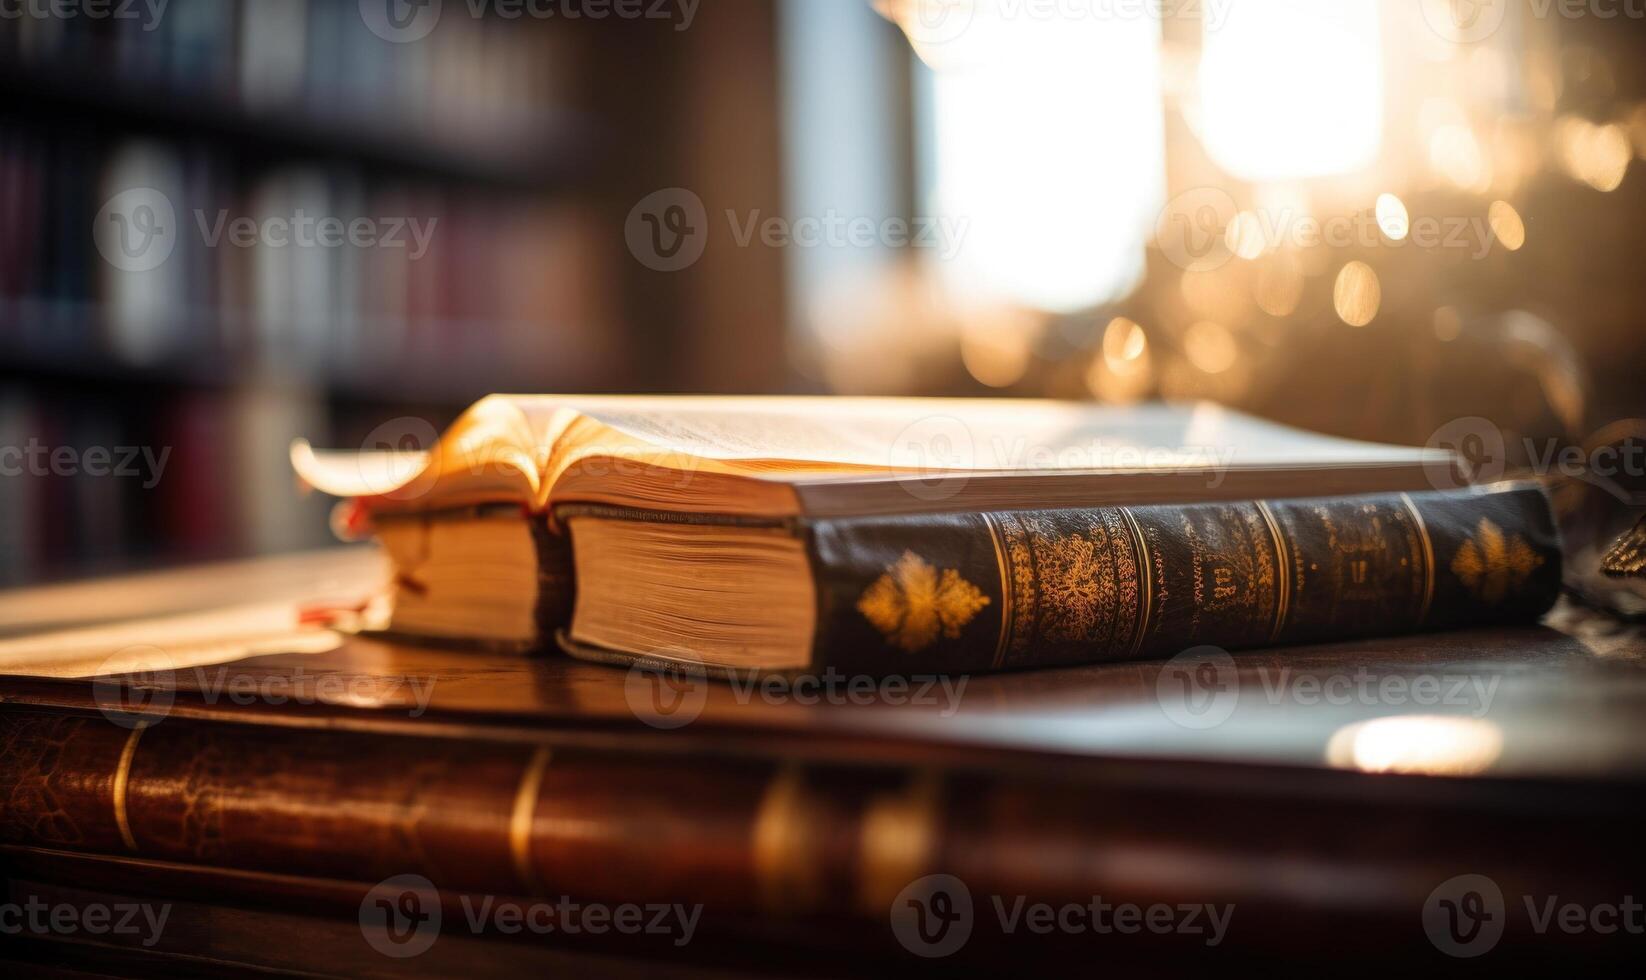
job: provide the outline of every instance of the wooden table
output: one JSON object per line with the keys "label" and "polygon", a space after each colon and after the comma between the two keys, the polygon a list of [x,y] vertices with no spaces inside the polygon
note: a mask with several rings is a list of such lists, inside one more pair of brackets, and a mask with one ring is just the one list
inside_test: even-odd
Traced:
{"label": "wooden table", "polygon": [[[215,973],[222,965],[321,974],[492,975],[546,967],[610,973],[848,973],[1013,966],[1185,969],[1235,962],[1521,968],[1640,959],[1646,852],[1639,844],[1646,759],[1646,648],[1637,630],[1563,605],[1543,625],[1037,672],[872,685],[859,677],[747,686],[626,671],[557,657],[513,658],[353,635],[325,653],[272,653],[221,665],[98,679],[0,677],[0,857],[13,907],[167,909],[165,929],[122,933],[26,923],[0,947],[0,962],[99,973]],[[0,609],[37,627],[236,601],[329,598],[369,585],[377,559],[354,551],[0,596]],[[657,930],[528,928],[495,910],[585,925],[629,908],[683,910]]]}

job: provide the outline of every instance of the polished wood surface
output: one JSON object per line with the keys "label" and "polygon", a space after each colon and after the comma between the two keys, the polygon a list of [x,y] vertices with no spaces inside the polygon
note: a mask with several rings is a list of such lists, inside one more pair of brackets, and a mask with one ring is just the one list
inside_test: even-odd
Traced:
{"label": "polished wood surface", "polygon": [[[163,689],[170,711],[182,716],[299,725],[415,726],[418,732],[549,728],[608,733],[672,730],[681,737],[736,734],[884,740],[894,745],[988,749],[1085,757],[1170,758],[1306,766],[1343,765],[1327,755],[1335,734],[1370,718],[1412,715],[1484,720],[1499,729],[1501,749],[1472,772],[1549,777],[1640,775],[1646,768],[1646,638],[1640,628],[1564,603],[1541,624],[1232,653],[1209,663],[1137,662],[949,678],[921,675],[882,686],[845,675],[737,683],[678,676],[659,678],[550,653],[523,657],[356,635],[321,653],[279,653],[131,678],[139,702]],[[0,610],[33,611],[32,622],[66,626],[74,613],[105,626],[144,607],[171,614],[247,597],[343,603],[368,593],[385,568],[366,548],[0,595]],[[90,679],[0,678],[0,702],[95,708],[111,694]],[[1173,720],[1187,683],[1202,686],[1194,695],[1232,700],[1226,721]]]}
{"label": "polished wood surface", "polygon": [[[1435,959],[1414,919],[1436,882],[1462,871],[1484,872],[1520,891],[1604,902],[1643,874],[1630,849],[1646,794],[1646,645],[1636,628],[1563,604],[1541,625],[1136,663],[854,687],[851,678],[745,684],[654,675],[548,655],[521,658],[353,635],[325,653],[270,653],[219,665],[109,678],[0,678],[0,712],[11,762],[0,774],[4,862],[13,892],[67,887],[168,896],[190,915],[157,963],[206,954],[264,968],[360,973],[359,930],[334,925],[354,914],[370,881],[413,870],[459,892],[706,902],[704,939],[671,961],[724,968],[771,966],[803,949],[807,967],[909,960],[885,935],[887,898],[920,869],[959,875],[982,894],[1235,903],[1243,918],[1228,955]],[[267,566],[195,571],[202,596],[219,603],[241,574],[261,578],[260,598],[336,601],[377,574],[368,554],[285,558],[274,586]],[[1080,943],[981,936],[954,965],[1080,961]],[[1501,956],[1619,956],[1632,946],[1510,931]],[[129,581],[72,587],[84,609],[130,608]],[[259,952],[255,934],[304,935],[304,915],[317,918],[309,954]],[[1104,947],[1116,963],[1185,952],[1165,942]],[[46,825],[19,804],[53,797],[72,819]],[[166,613],[188,608],[189,576],[170,573]],[[457,944],[407,965],[427,974],[451,968]],[[608,973],[631,969],[609,949],[576,945]],[[522,963],[518,938],[492,960],[499,970]],[[870,843],[881,826],[901,827],[884,853]],[[132,710],[151,726],[134,737]]]}
{"label": "polished wood surface", "polygon": [[[1153,757],[1322,766],[1332,734],[1360,720],[1408,714],[1485,718],[1504,729],[1503,752],[1479,771],[1510,775],[1639,775],[1646,770],[1646,642],[1572,610],[1556,611],[1564,630],[1548,626],[1462,631],[1405,638],[1232,653],[1238,704],[1226,722],[1205,729],[1177,725],[1162,707],[1163,663],[1128,663],[957,678],[917,677],[901,687],[851,690],[849,677],[837,683],[727,682],[678,677],[665,679],[660,690],[694,716],[680,736],[733,733],[895,738],[937,746],[983,747],[1086,756]],[[523,657],[416,645],[373,637],[352,637],[336,650],[314,654],[280,654],[132,679],[134,684],[176,691],[168,711],[180,717],[219,718],[284,725],[414,726],[429,733],[475,726],[617,732],[653,730],[646,704],[653,685],[625,670],[554,655]],[[0,686],[0,702],[96,707],[91,681],[8,677]]]}

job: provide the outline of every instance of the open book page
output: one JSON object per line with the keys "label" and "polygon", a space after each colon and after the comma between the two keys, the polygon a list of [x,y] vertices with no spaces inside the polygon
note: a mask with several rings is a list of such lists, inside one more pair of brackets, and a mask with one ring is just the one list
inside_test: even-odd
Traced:
{"label": "open book page", "polygon": [[450,507],[501,501],[530,504],[539,498],[545,471],[565,429],[575,421],[577,413],[553,406],[549,400],[488,397],[466,410],[429,450],[420,447],[429,440],[426,423],[411,418],[379,427],[361,450],[315,450],[303,439],[293,444],[290,455],[295,471],[309,485],[332,496],[364,500],[389,509],[418,509],[431,506]]}
{"label": "open book page", "polygon": [[[358,451],[318,451],[301,439],[292,445],[290,457],[295,470],[308,485],[333,496],[360,501],[372,510],[426,510],[510,501],[542,510],[556,485],[567,479],[598,486],[656,483],[667,501],[669,486],[687,473],[703,491],[713,479],[736,480],[749,461],[734,453],[717,452],[713,440],[670,438],[666,420],[684,403],[716,403],[721,417],[737,414],[736,403],[763,399],[568,398],[492,395],[470,407],[428,450],[416,448],[418,420],[382,427],[383,438]],[[628,425],[610,426],[578,406],[610,411]],[[782,463],[818,472],[839,472],[829,462],[805,463]],[[793,493],[780,491],[781,499],[766,504],[792,511]],[[714,432],[713,423],[694,423],[679,432]],[[646,416],[662,420],[654,427],[637,422]],[[586,499],[611,499],[595,490]]]}
{"label": "open book page", "polygon": [[195,676],[193,669],[270,653],[320,653],[343,643],[339,630],[376,629],[386,626],[387,608],[376,600],[393,571],[379,548],[332,549],[325,551],[161,571],[0,592],[0,674],[43,677],[89,677],[101,675],[147,674],[152,685],[166,688]]}
{"label": "open book page", "polygon": [[[815,516],[1014,508],[1025,505],[1070,506],[1402,491],[1427,488],[1432,454],[1422,449],[1353,442],[1274,425],[1208,404],[1119,407],[1045,401],[956,399],[573,399],[596,438],[576,451],[591,467],[571,465],[547,479],[547,496],[557,502],[588,501],[643,508],[769,516],[807,514]],[[601,455],[598,446],[618,447],[627,439],[645,445],[637,455]]]}
{"label": "open book page", "polygon": [[1054,475],[1059,474],[1202,473],[1250,470],[1422,466],[1424,450],[1339,440],[1269,424],[1212,405],[1118,407],[1024,400],[767,397],[490,396],[465,413],[430,452],[317,453],[300,443],[292,457],[302,477],[325,492],[403,507],[458,506],[490,500],[518,501],[540,509],[554,501],[577,500],[764,513],[796,513],[794,486],[830,481],[968,474]]}
{"label": "open book page", "polygon": [[0,640],[0,675],[71,678],[123,674],[159,675],[166,680],[176,671],[220,664],[268,653],[322,653],[342,645],[343,634],[299,622],[299,609],[291,603],[255,603],[211,611],[176,615]]}
{"label": "open book page", "polygon": [[1263,466],[1404,461],[1420,458],[1421,450],[1342,440],[1264,422],[1211,404],[1119,407],[1037,400],[800,397],[702,398],[577,398],[556,400],[618,433],[695,457],[805,471],[840,466],[889,471],[955,470],[971,471],[1180,469],[1195,466]]}

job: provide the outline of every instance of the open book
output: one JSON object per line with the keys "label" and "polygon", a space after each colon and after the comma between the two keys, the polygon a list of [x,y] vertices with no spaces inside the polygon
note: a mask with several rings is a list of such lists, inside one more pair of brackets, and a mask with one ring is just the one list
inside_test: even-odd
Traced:
{"label": "open book", "polygon": [[[1426,490],[1451,475],[1452,457],[1420,449],[1359,443],[1300,432],[1206,405],[1119,408],[1041,401],[925,399],[497,396],[473,405],[431,448],[329,453],[294,444],[292,463],[309,485],[349,500],[341,525],[378,534],[397,566],[394,629],[413,634],[527,648],[544,644],[557,631],[567,648],[589,655],[695,661],[726,668],[797,669],[816,664],[835,616],[847,616],[914,660],[960,664],[939,649],[990,618],[998,635],[1011,639],[1004,606],[1024,597],[1010,594],[1012,575],[1039,575],[1038,567],[1011,568],[1011,536],[995,513],[1114,510],[1136,525],[1131,508]],[[1272,544],[1265,574],[1244,540],[1224,542],[1209,524],[1198,533],[1170,513],[1164,533],[1198,547],[1236,547],[1247,573],[1275,578],[1274,562],[1294,560]],[[1116,536],[1092,526],[1081,540],[1117,548],[1105,560],[1135,577],[1142,575],[1150,541],[1140,528],[1123,556]],[[932,556],[953,546],[988,554],[993,593]],[[847,564],[873,572],[866,585],[890,582],[873,595],[838,577]],[[973,540],[961,527],[989,529],[989,538]],[[1036,557],[1027,537],[1018,550],[1026,562]]]}
{"label": "open book", "polygon": [[1427,486],[1424,465],[1446,467],[1451,457],[1419,449],[1340,440],[1270,424],[1210,404],[1116,408],[1054,401],[805,397],[529,396],[493,395],[466,411],[430,451],[368,446],[363,452],[317,452],[301,441],[291,451],[299,475],[325,493],[366,501],[374,512],[432,510],[508,501],[541,512],[568,501],[700,513],[771,516],[913,513],[1022,505],[1049,506],[1362,492]]}

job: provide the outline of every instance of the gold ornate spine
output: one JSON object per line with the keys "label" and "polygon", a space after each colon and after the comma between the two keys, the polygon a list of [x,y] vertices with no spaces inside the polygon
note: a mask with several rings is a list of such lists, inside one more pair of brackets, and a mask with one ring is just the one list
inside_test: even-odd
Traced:
{"label": "gold ornate spine", "polygon": [[1141,650],[1146,638],[1152,610],[1154,587],[1152,579],[1152,567],[1146,537],[1134,514],[1128,508],[1120,507],[1119,512],[1132,534],[1137,575],[1138,613],[1132,641],[1130,647],[1130,656],[1135,657]]}
{"label": "gold ornate spine", "polygon": [[1291,588],[1291,559],[1285,537],[1268,503],[1259,500],[1256,505],[1271,533],[1275,550],[1276,573],[1275,588],[1276,597],[1274,623],[1270,638],[1270,642],[1276,642],[1283,634],[1288,617]]}
{"label": "gold ornate spine", "polygon": [[1420,511],[1408,493],[1400,493],[1400,500],[1411,516],[1418,534],[1424,571],[1424,585],[1416,625],[1421,626],[1427,619],[1433,600],[1435,588],[1435,565],[1434,548],[1428,528]]}
{"label": "gold ornate spine", "polygon": [[827,527],[832,585],[846,595],[850,619],[841,620],[819,662],[862,663],[866,669],[1003,669],[1169,655],[1203,643],[1234,648],[1368,636],[1439,627],[1527,618],[1546,608],[1558,589],[1559,545],[1545,497],[1534,488],[1483,494],[1411,494],[1051,510],[1006,510],[965,516],[830,522]]}
{"label": "gold ornate spine", "polygon": [[1014,618],[1014,607],[1010,565],[1007,555],[1007,544],[998,520],[992,514],[984,513],[983,518],[990,534],[1000,575],[1001,590],[1000,597],[1000,628],[991,667],[999,670],[1004,664]]}

